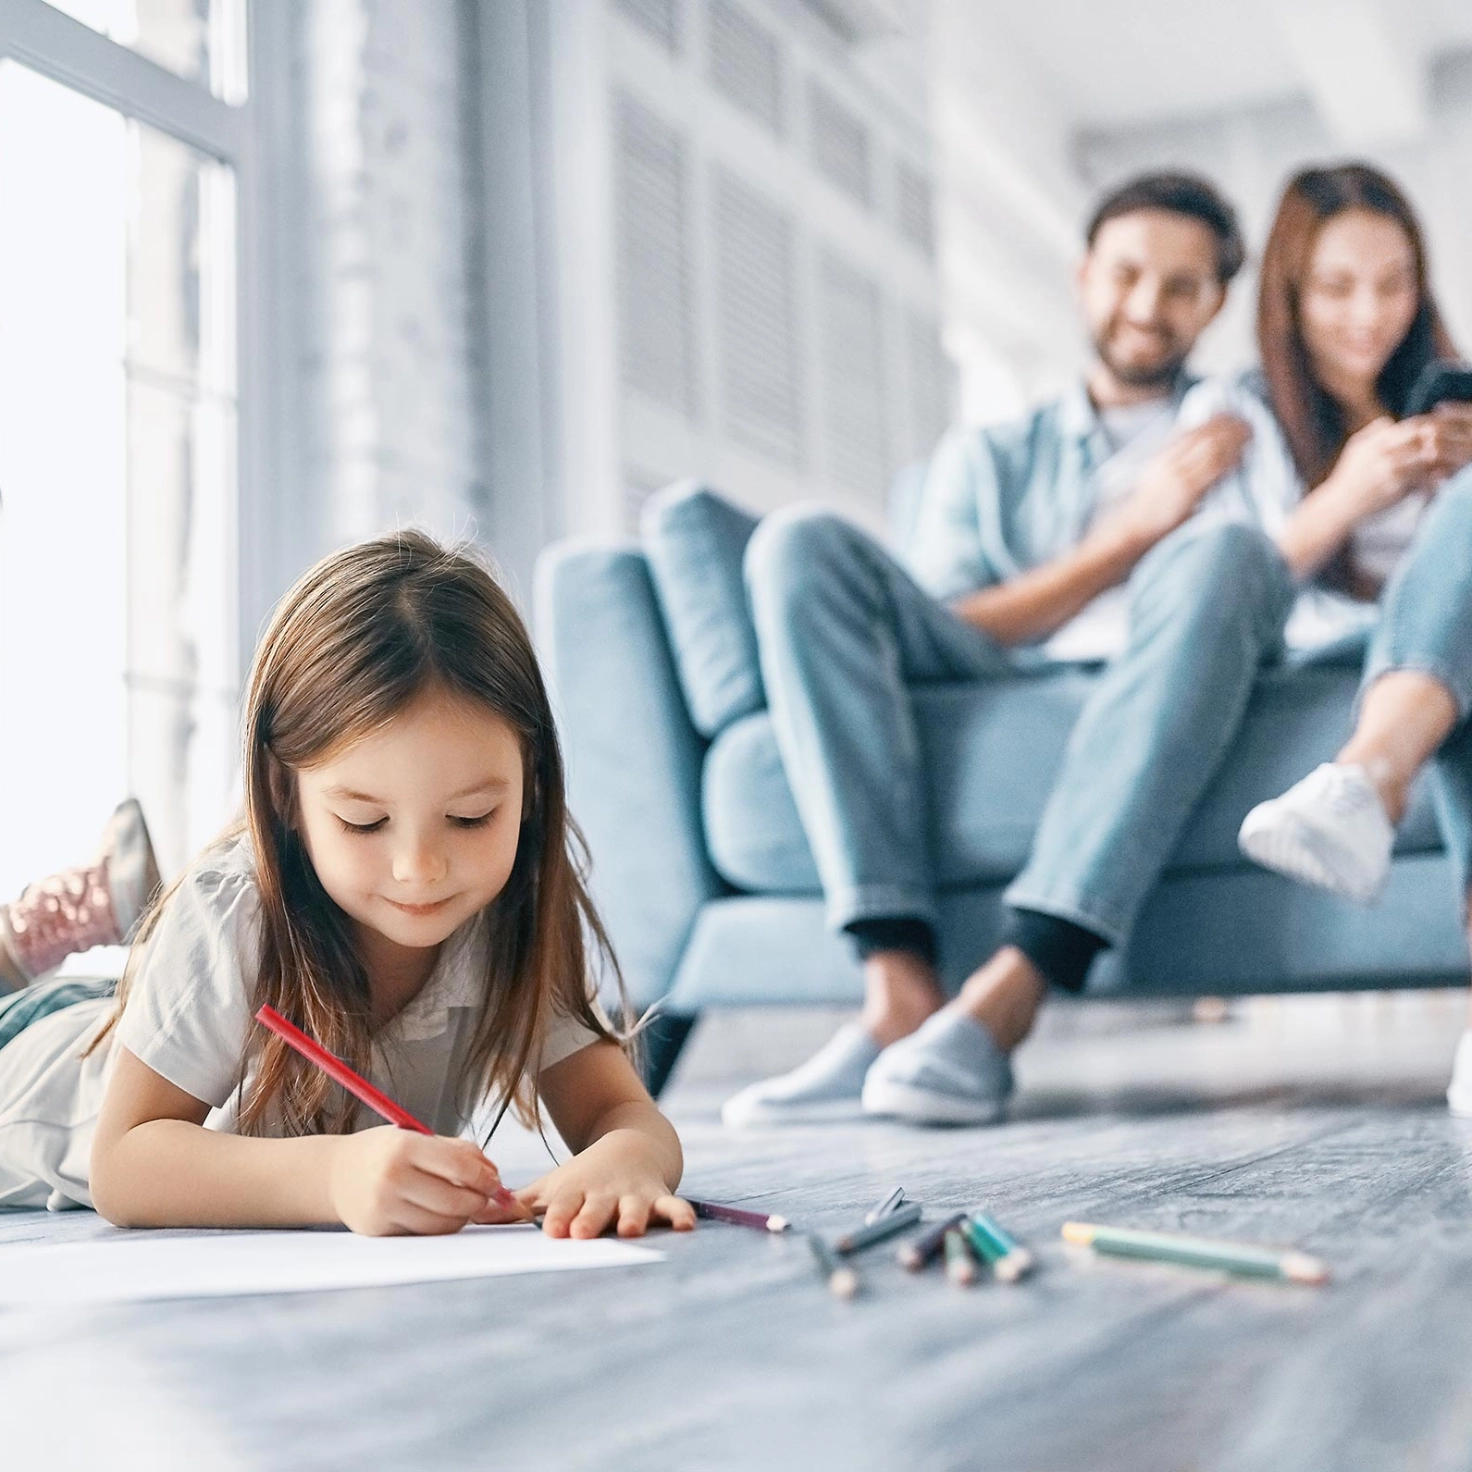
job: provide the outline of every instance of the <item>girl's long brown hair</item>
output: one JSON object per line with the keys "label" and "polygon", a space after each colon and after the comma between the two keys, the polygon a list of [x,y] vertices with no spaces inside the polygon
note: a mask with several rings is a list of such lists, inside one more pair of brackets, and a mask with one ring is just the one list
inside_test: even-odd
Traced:
{"label": "girl's long brown hair", "polygon": [[[525,1120],[536,1121],[539,1107],[529,1073],[554,1013],[573,1018],[601,1037],[619,1042],[590,1000],[594,964],[623,991],[615,959],[585,885],[586,850],[566,807],[562,759],[544,684],[527,631],[508,597],[475,558],[412,530],[358,545],[329,557],[306,573],[280,602],[253,661],[244,719],[245,819],[233,832],[247,831],[254,853],[261,908],[258,969],[251,1011],[268,1002],[360,1073],[368,1070],[372,1039],[369,978],[353,946],[347,918],[322,888],[295,827],[295,770],[318,763],[390,721],[426,690],[440,689],[506,720],[520,738],[525,774],[524,811],[515,862],[508,883],[481,919],[489,935],[489,965],[465,1077],[457,1081],[463,1111],[490,1095],[513,1104]],[[342,1133],[352,1129],[357,1103],[271,1033],[254,1038],[256,1067],[239,1109],[241,1132]],[[166,894],[145,921],[132,955],[138,956],[170,897]]]}
{"label": "girl's long brown hair", "polygon": [[1412,207],[1394,182],[1378,170],[1359,162],[1302,170],[1285,187],[1261,260],[1257,329],[1261,362],[1273,407],[1305,487],[1314,488],[1329,474],[1349,435],[1342,407],[1315,379],[1301,331],[1300,304],[1315,240],[1326,221],[1350,209],[1363,209],[1392,219],[1403,228],[1412,247],[1419,307],[1409,330],[1382,370],[1376,385],[1381,401],[1397,418],[1404,413],[1410,389],[1426,364],[1435,359],[1457,356],[1430,289],[1424,236]]}

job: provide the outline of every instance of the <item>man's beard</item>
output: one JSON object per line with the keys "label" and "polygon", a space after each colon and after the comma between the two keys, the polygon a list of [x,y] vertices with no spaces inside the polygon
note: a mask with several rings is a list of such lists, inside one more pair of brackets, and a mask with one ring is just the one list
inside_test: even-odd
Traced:
{"label": "man's beard", "polygon": [[1171,345],[1174,350],[1165,358],[1153,364],[1141,365],[1117,362],[1112,350],[1112,340],[1118,325],[1111,321],[1094,339],[1095,350],[1100,360],[1119,382],[1134,388],[1168,388],[1174,384],[1182,371],[1190,351],[1190,345],[1183,346],[1173,340]]}

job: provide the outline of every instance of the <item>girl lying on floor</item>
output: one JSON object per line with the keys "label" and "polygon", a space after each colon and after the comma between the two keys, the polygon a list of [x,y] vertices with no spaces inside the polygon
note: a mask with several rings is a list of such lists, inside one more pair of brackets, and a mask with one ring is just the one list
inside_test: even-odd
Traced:
{"label": "girl lying on floor", "polygon": [[[641,1235],[653,1220],[688,1230],[695,1213],[673,1194],[683,1168],[679,1141],[646,1092],[591,993],[593,965],[616,970],[572,852],[558,739],[530,639],[511,602],[477,561],[412,532],[353,546],[312,568],[284,598],[253,662],[245,722],[245,816],[143,912],[121,985],[44,978],[0,1001],[0,1206],[94,1206],[114,1223],[133,1226],[277,1226],[340,1223],[365,1234],[454,1232],[466,1225],[543,1218],[551,1236]],[[139,813],[124,805],[95,864],[34,887],[4,914],[0,977],[14,987],[55,965],[68,951],[127,935],[157,878]],[[512,1194],[466,1130],[488,1105],[536,1122],[542,1105],[575,1155],[539,1180]],[[383,1125],[252,1017],[268,1003],[435,1130],[431,1137]]]}

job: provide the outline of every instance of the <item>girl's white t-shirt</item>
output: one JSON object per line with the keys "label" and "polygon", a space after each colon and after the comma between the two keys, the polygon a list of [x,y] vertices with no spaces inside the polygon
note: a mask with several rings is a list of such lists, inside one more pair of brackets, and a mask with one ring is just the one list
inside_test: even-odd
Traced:
{"label": "girl's white t-shirt", "polygon": [[[249,840],[240,836],[197,862],[174,893],[141,956],[119,1024],[90,1056],[86,1050],[114,1012],[111,999],[81,1002],[39,1019],[0,1050],[0,1207],[90,1207],[90,1155],[95,1124],[119,1043],[173,1084],[211,1107],[206,1128],[234,1130],[243,1060],[258,1031],[251,1009],[259,935],[260,902]],[[423,990],[375,1037],[369,1079],[439,1135],[465,1134],[470,1122],[457,1088],[465,1070],[486,978],[486,925],[477,917],[449,937]],[[598,1038],[574,1017],[553,1018],[537,1067],[545,1070]],[[354,1129],[372,1128],[384,1122],[362,1107]]]}

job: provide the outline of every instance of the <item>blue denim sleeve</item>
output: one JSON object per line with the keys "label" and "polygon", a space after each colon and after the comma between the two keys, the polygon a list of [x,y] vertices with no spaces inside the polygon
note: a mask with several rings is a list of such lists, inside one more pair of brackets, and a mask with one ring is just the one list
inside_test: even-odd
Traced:
{"label": "blue denim sleeve", "polygon": [[920,502],[905,560],[916,581],[936,599],[950,599],[999,582],[1002,576],[988,547],[987,524],[995,525],[994,516],[983,517],[983,507],[996,504],[999,493],[997,464],[985,431],[957,431],[944,438],[931,459],[920,494]]}

